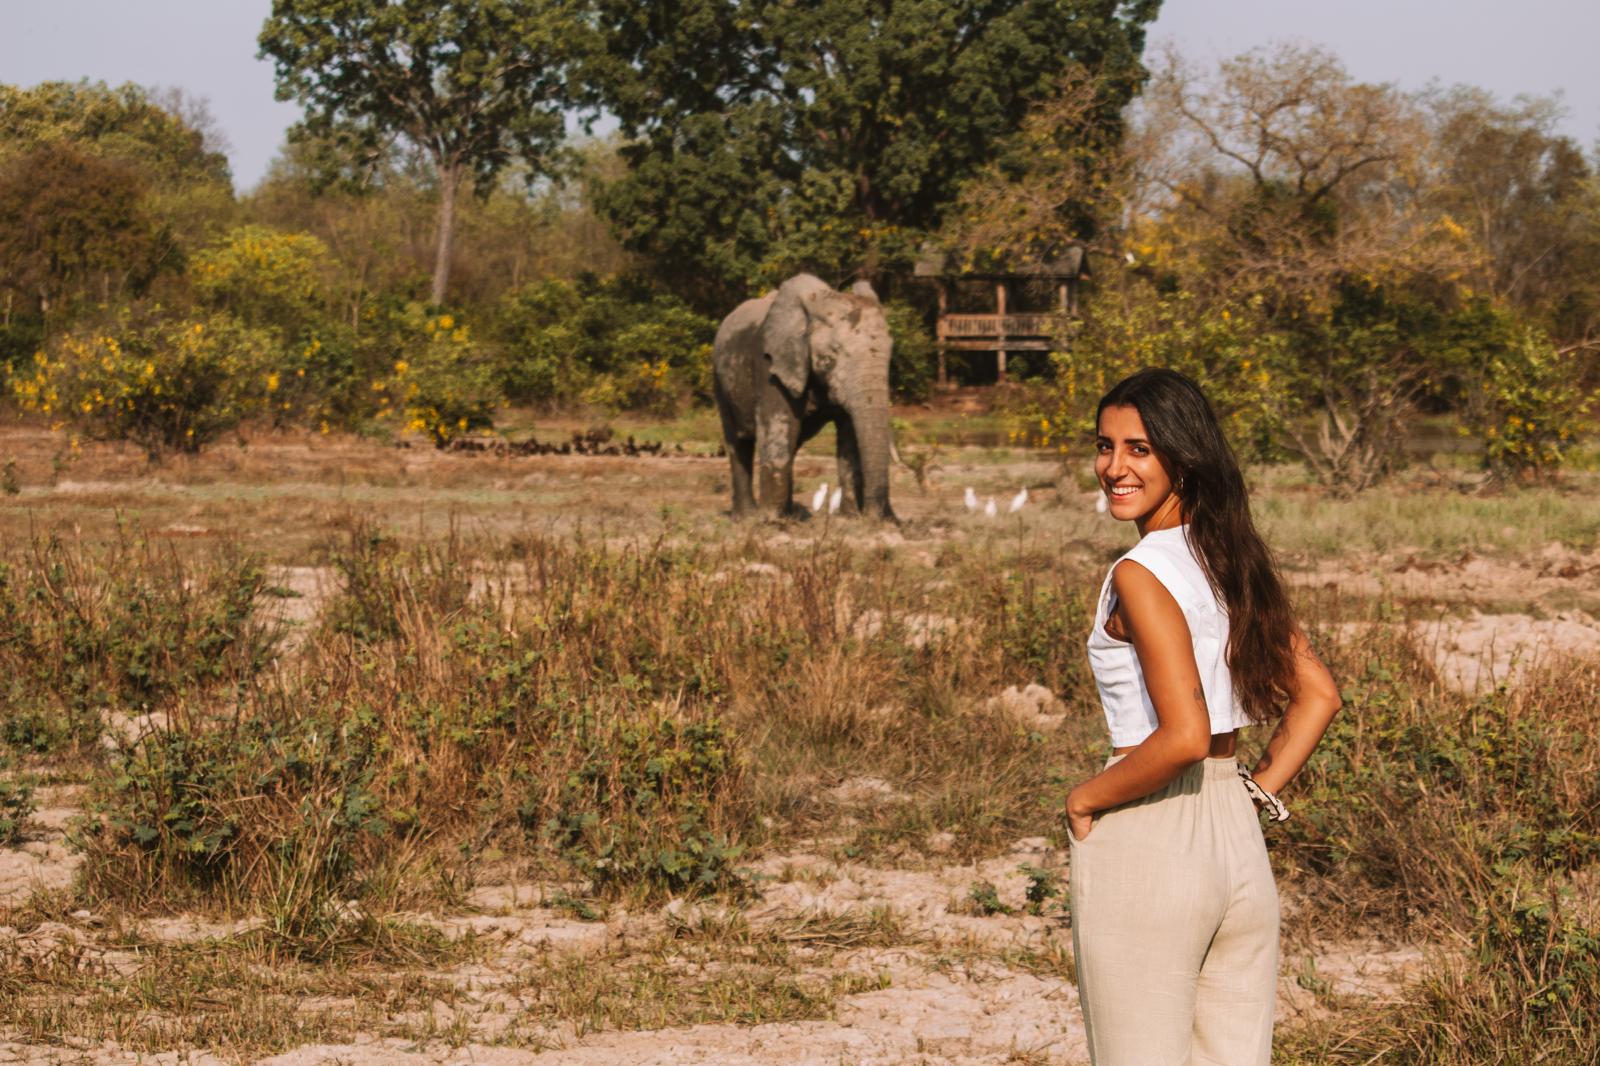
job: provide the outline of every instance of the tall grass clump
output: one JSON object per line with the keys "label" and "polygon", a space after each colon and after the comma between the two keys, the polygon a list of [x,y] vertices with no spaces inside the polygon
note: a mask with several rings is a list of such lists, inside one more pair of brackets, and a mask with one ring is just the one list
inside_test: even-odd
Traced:
{"label": "tall grass clump", "polygon": [[1600,739],[1594,730],[1594,697],[1600,690],[1591,668],[1562,671],[1563,685],[1553,685],[1549,674],[1469,697],[1444,687],[1404,624],[1375,626],[1329,656],[1344,690],[1345,706],[1294,787],[1298,803],[1276,856],[1289,877],[1327,882],[1346,903],[1338,916],[1354,923],[1372,922],[1398,932],[1425,919],[1467,924],[1497,883],[1497,870],[1519,862],[1536,871],[1568,874],[1600,861]]}
{"label": "tall grass clump", "polygon": [[[192,703],[172,704],[167,725],[124,749],[95,781],[90,815],[79,829],[90,892],[137,902],[211,900],[235,907],[265,906],[282,932],[299,937],[321,935],[347,911],[344,900],[385,907],[428,893],[429,878],[493,841],[556,874],[582,875],[599,891],[706,891],[735,886],[740,835],[749,822],[738,747],[719,721],[719,699],[664,676],[656,683],[612,667],[632,655],[642,672],[653,651],[623,619],[632,609],[619,584],[659,581],[666,570],[584,551],[541,554],[534,560],[480,568],[461,557],[459,541],[405,550],[367,529],[358,529],[333,552],[344,581],[315,640],[246,689],[227,714]],[[510,588],[527,597],[528,611],[506,609]]]}
{"label": "tall grass clump", "polygon": [[1386,625],[1333,650],[1332,664],[1343,681],[1346,706],[1295,788],[1300,802],[1274,857],[1280,869],[1312,904],[1300,912],[1298,934],[1373,929],[1442,946],[1400,1005],[1375,1009],[1351,1003],[1329,1023],[1290,1035],[1291,1061],[1302,1063],[1394,1062],[1456,1066],[1485,1062],[1591,1063],[1600,1060],[1600,738],[1595,727],[1600,698],[1600,663],[1556,662],[1515,686],[1469,696],[1444,689],[1406,626]]}
{"label": "tall grass clump", "polygon": [[51,537],[0,555],[0,689],[0,740],[17,752],[38,754],[91,743],[100,735],[106,713],[146,714],[180,698],[220,698],[256,676],[270,660],[279,634],[254,610],[265,587],[265,574],[258,559],[229,549],[190,561],[147,541],[124,536],[99,549]]}

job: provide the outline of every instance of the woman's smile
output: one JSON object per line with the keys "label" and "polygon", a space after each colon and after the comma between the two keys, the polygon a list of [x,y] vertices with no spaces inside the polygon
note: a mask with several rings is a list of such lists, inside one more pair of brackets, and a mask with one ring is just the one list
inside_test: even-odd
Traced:
{"label": "woman's smile", "polygon": [[[1108,501],[1108,511],[1115,519],[1136,521],[1142,535],[1147,525],[1173,497],[1173,482],[1165,464],[1151,448],[1145,426],[1136,408],[1129,406],[1109,406],[1101,412],[1096,443],[1097,452],[1095,470]],[[1167,515],[1155,523],[1157,529],[1166,523]]]}

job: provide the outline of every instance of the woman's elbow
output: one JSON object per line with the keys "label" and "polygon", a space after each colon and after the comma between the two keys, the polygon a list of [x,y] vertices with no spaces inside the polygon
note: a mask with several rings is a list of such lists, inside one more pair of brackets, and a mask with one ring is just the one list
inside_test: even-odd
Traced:
{"label": "woman's elbow", "polygon": [[1185,729],[1181,731],[1175,731],[1170,740],[1170,751],[1181,767],[1186,767],[1202,761],[1210,755],[1211,736],[1208,730]]}
{"label": "woman's elbow", "polygon": [[1341,696],[1335,691],[1327,696],[1323,708],[1324,721],[1331,722],[1344,705]]}
{"label": "woman's elbow", "polygon": [[1330,678],[1323,684],[1318,686],[1314,698],[1324,720],[1331,721],[1343,705],[1342,697],[1336,684]]}

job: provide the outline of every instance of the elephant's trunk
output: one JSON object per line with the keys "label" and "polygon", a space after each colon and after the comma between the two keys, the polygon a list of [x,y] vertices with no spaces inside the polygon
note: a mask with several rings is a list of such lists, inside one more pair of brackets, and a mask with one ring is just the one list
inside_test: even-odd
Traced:
{"label": "elephant's trunk", "polygon": [[850,421],[856,440],[861,481],[859,488],[861,513],[893,522],[896,518],[890,505],[889,490],[891,435],[889,394],[886,380],[881,387],[870,389],[849,406]]}

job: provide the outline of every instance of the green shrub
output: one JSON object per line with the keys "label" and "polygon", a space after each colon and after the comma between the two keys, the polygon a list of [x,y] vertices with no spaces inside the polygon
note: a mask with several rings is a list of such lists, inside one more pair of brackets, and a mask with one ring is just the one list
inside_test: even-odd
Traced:
{"label": "green shrub", "polygon": [[894,344],[890,367],[890,387],[895,397],[903,402],[923,402],[931,394],[937,373],[937,343],[928,331],[922,311],[909,303],[892,300],[883,308]]}
{"label": "green shrub", "polygon": [[50,539],[0,561],[0,671],[4,671],[6,704],[0,715],[0,736],[15,749],[38,752],[53,750],[68,741],[90,742],[100,733],[100,709],[162,710],[184,694],[207,692],[248,679],[265,666],[274,652],[279,633],[253,613],[266,581],[259,559],[227,551],[191,567],[143,542],[119,541],[100,554]]}
{"label": "green shrub", "polygon": [[191,719],[143,737],[114,758],[106,775],[96,780],[88,812],[73,832],[88,856],[87,885],[98,894],[144,901],[158,893],[174,900],[210,894],[231,901],[261,900],[277,934],[296,939],[316,938],[338,921],[333,905],[356,891],[369,841],[385,837],[390,827],[372,783],[384,750],[374,721],[353,716],[325,717],[314,707],[307,713],[286,715],[271,703],[237,719]]}
{"label": "green shrub", "polygon": [[1520,329],[1504,348],[1479,352],[1467,369],[1462,420],[1465,430],[1483,444],[1485,465],[1498,479],[1522,481],[1540,480],[1558,471],[1579,443],[1588,424],[1585,416],[1596,398],[1584,390],[1581,362],[1574,354],[1561,354],[1550,341],[1535,329]]}
{"label": "green shrub", "polygon": [[1276,1058],[1302,1066],[1383,1062],[1419,1066],[1472,1066],[1479,1063],[1547,1062],[1576,1065],[1594,1062],[1600,1054],[1600,930],[1591,904],[1586,911],[1574,893],[1547,879],[1526,880],[1518,869],[1506,868],[1463,939],[1471,949],[1466,955],[1437,958],[1398,1000],[1376,1009],[1352,1002],[1327,1022],[1284,1032],[1279,1038]]}
{"label": "green shrub", "polygon": [[1065,449],[1090,440],[1097,401],[1118,380],[1140,369],[1157,366],[1183,371],[1201,385],[1222,420],[1229,439],[1245,459],[1272,459],[1284,456],[1282,434],[1287,413],[1304,411],[1303,399],[1289,390],[1294,368],[1291,341],[1271,324],[1259,300],[1208,302],[1189,292],[1167,293],[1133,280],[1118,291],[1109,286],[1089,307],[1081,324],[1062,323],[1058,350],[1052,353],[1053,379],[1039,387],[1036,407],[1026,421],[1028,434],[1037,445]]}
{"label": "green shrub", "polygon": [[319,323],[331,280],[332,260],[326,245],[312,234],[285,232],[256,224],[235,228],[210,247],[194,255],[190,265],[190,279],[203,301],[215,309],[229,313],[252,327],[277,329],[283,336],[296,336]]}
{"label": "green shrub", "polygon": [[1432,672],[1423,653],[1393,633],[1335,664],[1347,702],[1295,785],[1294,818],[1283,825],[1284,841],[1276,855],[1296,875],[1308,873],[1337,880],[1346,894],[1382,911],[1384,921],[1401,922],[1418,913],[1454,913],[1463,924],[1470,915],[1470,904],[1502,864],[1521,862],[1552,873],[1576,870],[1600,859],[1600,784],[1592,775],[1552,779],[1553,767],[1584,766],[1594,747],[1589,735],[1561,727],[1571,717],[1560,694],[1541,686],[1515,694],[1500,690],[1472,699],[1430,686]]}
{"label": "green shrub", "polygon": [[35,810],[33,781],[26,778],[0,778],[0,845],[12,845],[20,839],[23,825]]}
{"label": "green shrub", "polygon": [[576,757],[556,788],[543,787],[521,807],[522,822],[548,842],[601,892],[637,885],[675,892],[725,890],[743,883],[735,864],[743,849],[731,840],[730,827],[720,816],[729,792],[737,790],[742,767],[733,752],[733,737],[718,718],[685,716],[679,709],[656,708],[637,716],[621,714],[594,722],[584,709],[559,722]]}
{"label": "green shrub", "polygon": [[709,399],[711,392],[710,343],[717,325],[675,298],[660,294],[634,279],[586,277],[574,282],[551,278],[514,291],[501,302],[496,331],[501,345],[496,372],[506,395],[517,402],[551,404],[577,399],[611,409],[635,409],[669,415],[691,397]]}
{"label": "green shrub", "polygon": [[1012,914],[1012,909],[1000,900],[997,888],[991,881],[973,881],[969,887],[966,904],[972,914],[982,917]]}

